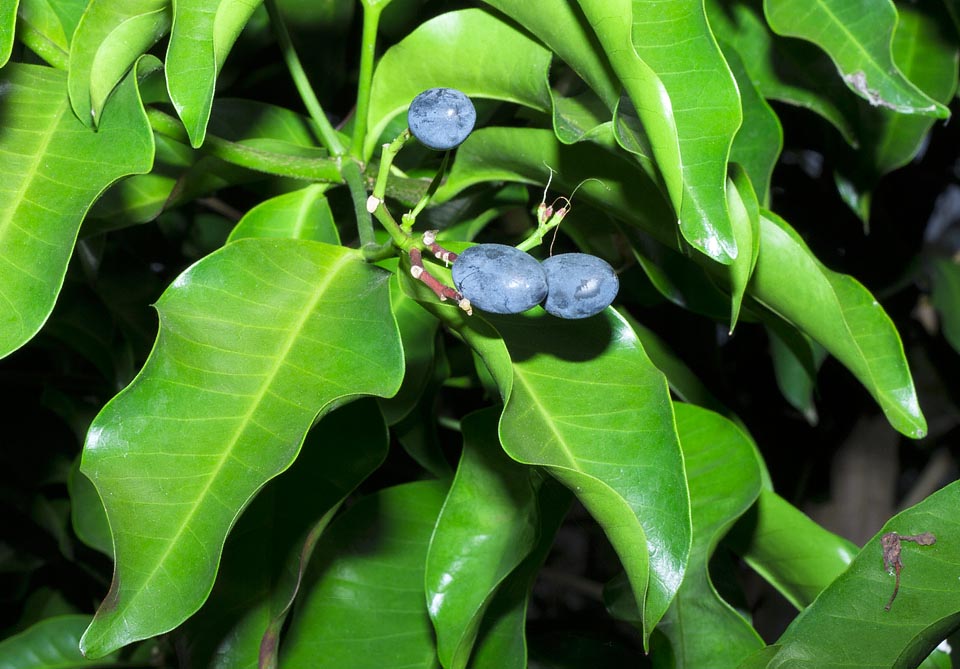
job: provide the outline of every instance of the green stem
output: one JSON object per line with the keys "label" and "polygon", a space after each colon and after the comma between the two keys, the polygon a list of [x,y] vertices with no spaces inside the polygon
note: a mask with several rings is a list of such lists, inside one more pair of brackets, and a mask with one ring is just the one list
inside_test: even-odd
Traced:
{"label": "green stem", "polygon": [[357,221],[357,229],[361,247],[376,243],[374,229],[371,215],[367,208],[367,194],[362,174],[357,163],[349,159],[343,166],[342,173],[350,192]]}
{"label": "green stem", "polygon": [[566,212],[562,214],[556,213],[543,223],[539,224],[536,230],[532,233],[521,243],[516,245],[516,248],[523,251],[527,251],[540,245],[546,233],[558,226],[563,219]]}
{"label": "green stem", "polygon": [[[322,158],[310,158],[275,153],[251,147],[208,134],[201,151],[235,165],[270,174],[331,183],[342,183],[340,161],[336,159]],[[184,143],[190,143],[186,131],[181,123],[174,117],[154,108],[148,108],[147,113],[151,126],[157,133]]]}
{"label": "green stem", "polygon": [[376,180],[372,195],[382,201],[385,197],[386,189],[390,170],[394,159],[403,147],[411,138],[409,129],[404,129],[391,143],[384,146],[382,152]]}
{"label": "green stem", "polygon": [[450,151],[445,151],[441,164],[436,174],[432,180],[428,188],[412,210],[403,215],[402,220],[402,227],[407,233],[411,232],[416,220],[416,218],[429,202],[441,183],[444,174],[449,163]]}
{"label": "green stem", "polygon": [[330,123],[320,103],[315,94],[294,47],[288,31],[276,4],[276,0],[265,0],[265,5],[269,15],[271,25],[277,39],[287,66],[302,100],[310,116],[319,129],[321,142],[332,156],[343,156],[346,152],[336,131]]}
{"label": "green stem", "polygon": [[388,210],[381,199],[373,214],[391,236],[393,244],[407,253],[412,248],[420,246],[413,238],[402,230]]}
{"label": "green stem", "polygon": [[372,6],[365,2],[363,4],[363,27],[356,104],[354,115],[354,124],[350,154],[353,158],[362,162],[364,157],[364,148],[367,132],[367,120],[376,50],[376,42],[380,17],[383,5],[379,4]]}

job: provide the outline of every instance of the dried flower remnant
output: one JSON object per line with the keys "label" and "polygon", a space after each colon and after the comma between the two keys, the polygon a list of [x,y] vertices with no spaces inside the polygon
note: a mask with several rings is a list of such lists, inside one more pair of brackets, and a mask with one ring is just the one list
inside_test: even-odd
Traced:
{"label": "dried flower remnant", "polygon": [[900,577],[903,566],[901,559],[902,541],[910,541],[922,546],[928,546],[936,543],[936,536],[929,532],[925,532],[915,535],[900,535],[895,532],[888,532],[881,537],[881,544],[883,553],[884,567],[889,572],[894,572],[896,577],[894,590],[885,608],[889,612],[898,593],[900,585]]}

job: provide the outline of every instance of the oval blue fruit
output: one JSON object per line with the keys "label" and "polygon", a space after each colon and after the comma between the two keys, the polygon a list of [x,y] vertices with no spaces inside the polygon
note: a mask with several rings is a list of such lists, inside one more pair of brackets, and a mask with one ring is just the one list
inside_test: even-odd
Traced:
{"label": "oval blue fruit", "polygon": [[408,110],[408,126],[414,137],[427,147],[436,150],[449,150],[461,144],[471,133],[476,121],[476,111],[470,99],[459,90],[448,88],[433,88],[420,93],[411,103]]}
{"label": "oval blue fruit", "polygon": [[513,314],[525,311],[540,303],[547,295],[547,282],[544,270],[539,262],[528,254],[514,247],[500,244],[479,244],[468,248],[457,257],[452,268],[452,277],[457,290],[477,308],[484,311],[501,314]]}
{"label": "oval blue fruit", "polygon": [[544,309],[552,315],[566,319],[579,319],[592,316],[602,311],[614,301],[619,289],[619,280],[613,268],[605,261],[595,256],[581,253],[568,253],[550,257],[541,263],[547,278],[548,289]]}

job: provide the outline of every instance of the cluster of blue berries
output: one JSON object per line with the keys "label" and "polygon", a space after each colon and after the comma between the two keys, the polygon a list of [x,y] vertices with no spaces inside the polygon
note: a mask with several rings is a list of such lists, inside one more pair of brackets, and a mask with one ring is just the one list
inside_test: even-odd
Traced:
{"label": "cluster of blue berries", "polygon": [[514,247],[500,244],[480,244],[468,248],[458,256],[452,267],[453,280],[457,290],[477,308],[491,313],[506,314],[520,313],[542,303],[548,313],[564,319],[578,319],[593,316],[611,304],[618,293],[619,281],[613,268],[601,258],[583,253],[569,253],[552,256],[541,263],[525,252]]}
{"label": "cluster of blue berries", "polygon": [[[548,313],[564,319],[578,319],[593,316],[610,305],[618,293],[619,281],[612,267],[601,258],[581,253],[569,253],[550,257],[541,263],[520,249],[502,244],[479,244],[464,250],[453,263],[452,274],[457,293],[442,285],[423,268],[419,249],[410,252],[414,276],[432,288],[441,300],[452,298],[469,314],[472,306],[491,313],[516,314],[541,304]],[[408,125],[411,133],[420,143],[434,150],[450,150],[461,144],[472,132],[476,119],[476,111],[470,99],[463,92],[448,88],[432,88],[418,95],[408,108]],[[424,241],[439,258],[446,260],[454,255],[436,246],[434,232],[424,234]]]}

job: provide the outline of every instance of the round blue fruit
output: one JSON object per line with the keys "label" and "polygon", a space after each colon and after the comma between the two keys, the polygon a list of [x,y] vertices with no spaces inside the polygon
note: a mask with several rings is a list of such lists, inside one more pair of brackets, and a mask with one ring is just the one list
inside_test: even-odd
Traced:
{"label": "round blue fruit", "polygon": [[581,253],[568,253],[550,257],[541,263],[547,278],[548,290],[544,307],[547,312],[555,316],[566,319],[579,319],[592,316],[602,311],[614,301],[619,289],[619,280],[613,268],[605,261],[595,256]]}
{"label": "round blue fruit", "polygon": [[470,99],[459,90],[447,88],[433,88],[420,93],[411,103],[408,110],[408,126],[414,137],[427,147],[436,150],[449,150],[461,144],[470,134],[476,121],[476,111]]}
{"label": "round blue fruit", "polygon": [[529,254],[514,247],[500,244],[480,244],[468,248],[457,257],[452,268],[452,278],[457,290],[470,301],[472,305],[483,311],[500,314],[513,314],[525,311],[540,303],[547,295],[547,279],[541,264]]}

